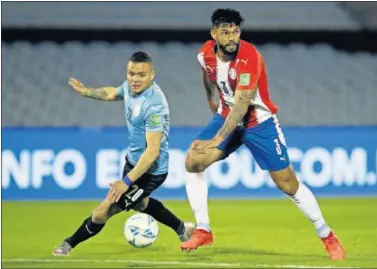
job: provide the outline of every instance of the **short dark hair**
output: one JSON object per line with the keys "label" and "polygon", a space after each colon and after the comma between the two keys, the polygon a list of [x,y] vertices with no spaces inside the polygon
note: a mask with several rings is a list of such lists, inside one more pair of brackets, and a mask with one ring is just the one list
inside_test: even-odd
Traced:
{"label": "short dark hair", "polygon": [[138,52],[133,53],[129,60],[129,61],[136,62],[142,62],[151,63],[152,62],[152,58],[145,52],[141,51],[136,51]]}
{"label": "short dark hair", "polygon": [[218,26],[225,23],[226,24],[230,24],[234,23],[236,26],[240,26],[243,22],[244,20],[241,15],[239,11],[232,9],[229,8],[225,9],[217,9],[213,12],[211,17],[212,25],[214,26]]}

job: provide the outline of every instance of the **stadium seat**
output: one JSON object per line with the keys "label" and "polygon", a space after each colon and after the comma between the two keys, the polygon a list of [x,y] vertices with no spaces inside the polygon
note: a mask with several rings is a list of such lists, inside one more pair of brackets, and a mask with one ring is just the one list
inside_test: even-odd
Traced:
{"label": "stadium seat", "polygon": [[155,28],[172,29],[207,29],[210,25],[210,15],[215,8],[226,7],[242,10],[243,15],[246,19],[244,29],[338,29],[360,29],[360,24],[337,2],[220,2],[109,2],[76,2],[73,7],[72,2],[4,2],[2,27],[20,27],[25,26],[29,27],[82,28],[144,28],[151,29]]}
{"label": "stadium seat", "polygon": [[[169,100],[172,125],[205,125],[211,115],[206,103],[204,91],[201,86],[199,68],[196,58],[197,51],[201,44],[184,44],[176,42],[164,44],[150,43],[135,44],[126,42],[113,44],[98,42],[87,44],[72,42],[59,45],[47,42],[35,45],[25,42],[18,42],[11,44],[3,44],[2,67],[3,126],[42,126],[46,125],[61,126],[67,125],[88,126],[111,126],[124,124],[123,103],[102,102],[78,96],[67,84],[69,77],[75,77],[88,86],[120,85],[125,78],[126,61],[135,50],[146,50],[152,57],[156,68],[157,80]],[[283,125],[355,125],[376,124],[375,102],[377,98],[377,55],[368,53],[348,53],[335,50],[327,45],[318,45],[310,46],[297,44],[287,46],[270,44],[257,47],[264,56],[269,74],[270,90],[273,99],[280,107],[279,116]]]}

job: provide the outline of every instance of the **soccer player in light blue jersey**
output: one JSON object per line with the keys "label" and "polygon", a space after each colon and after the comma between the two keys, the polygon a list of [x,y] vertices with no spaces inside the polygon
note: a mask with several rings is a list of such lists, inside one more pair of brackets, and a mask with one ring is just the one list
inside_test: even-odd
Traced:
{"label": "soccer player in light blue jersey", "polygon": [[67,238],[54,250],[53,255],[58,256],[67,256],[75,246],[99,233],[109,218],[118,213],[132,209],[153,216],[156,220],[173,229],[182,241],[187,241],[195,228],[193,223],[183,222],[170,211],[159,201],[150,197],[151,193],[163,184],[168,174],[168,164],[169,160],[168,147],[169,119],[169,110],[167,101],[161,89],[154,81],[154,72],[151,58],[146,52],[136,52],[131,56],[127,66],[127,80],[119,87],[86,88],[80,81],[72,78],[69,83],[75,91],[84,96],[100,100],[111,101],[124,100],[125,113],[129,137],[129,143],[126,154],[126,159],[122,179],[110,184],[111,188],[106,198],[81,225],[73,235]]}

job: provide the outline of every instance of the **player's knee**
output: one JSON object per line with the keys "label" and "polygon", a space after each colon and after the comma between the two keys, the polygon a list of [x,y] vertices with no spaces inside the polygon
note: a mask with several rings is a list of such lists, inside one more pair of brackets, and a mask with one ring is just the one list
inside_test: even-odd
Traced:
{"label": "player's knee", "polygon": [[194,155],[191,151],[189,151],[186,156],[185,163],[186,171],[190,173],[196,173],[200,172],[199,169],[199,165]]}
{"label": "player's knee", "polygon": [[187,172],[192,173],[200,173],[205,171],[205,169],[213,162],[209,161],[212,157],[209,155],[197,154],[194,150],[190,149],[186,156],[185,164],[186,170]]}
{"label": "player's knee", "polygon": [[104,211],[100,209],[97,208],[93,210],[92,214],[92,218],[93,222],[98,223],[102,223],[106,222],[108,217],[107,218],[107,213]]}
{"label": "player's knee", "polygon": [[123,211],[118,204],[112,204],[109,209],[107,213],[107,219],[109,219],[113,216]]}
{"label": "player's knee", "polygon": [[192,163],[193,162],[189,163],[186,163],[186,171],[190,173],[199,173],[204,172],[204,171],[206,168],[206,166],[202,164],[196,163]]}
{"label": "player's knee", "polygon": [[102,223],[106,222],[108,218],[108,214],[109,206],[102,204],[101,205],[95,208],[92,212],[92,220],[96,223]]}

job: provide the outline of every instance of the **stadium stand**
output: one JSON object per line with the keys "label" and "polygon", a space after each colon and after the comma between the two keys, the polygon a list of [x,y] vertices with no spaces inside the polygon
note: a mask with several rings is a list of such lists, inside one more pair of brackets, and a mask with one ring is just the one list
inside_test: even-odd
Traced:
{"label": "stadium stand", "polygon": [[344,3],[345,8],[350,11],[350,14],[360,22],[365,28],[370,29],[377,29],[377,2],[371,1],[369,2],[361,1],[359,2],[348,2]]}
{"label": "stadium stand", "polygon": [[362,26],[337,2],[218,2],[209,2],[76,2],[73,7],[71,2],[3,2],[3,26],[8,27],[61,28],[121,28],[176,29],[207,29],[210,24],[208,16],[214,9],[221,7],[229,7],[242,10],[244,16],[248,18],[243,29],[304,29],[308,30],[313,29],[335,30],[348,29],[358,29]]}
{"label": "stadium stand", "polygon": [[[198,64],[196,60],[197,51],[201,44],[197,43],[186,44],[178,43],[157,44],[152,42],[136,44],[129,42],[111,44],[104,42],[85,43],[71,42],[60,45],[48,42],[35,45],[25,42],[17,42],[12,44],[4,44],[2,61],[3,71],[2,81],[3,95],[3,125],[48,126],[76,125],[93,126],[105,126],[122,125],[124,120],[122,103],[117,104],[87,99],[78,96],[67,86],[68,78],[74,76],[89,86],[120,85],[125,78],[125,65],[128,57],[136,50],[145,50],[153,57],[157,74],[157,81],[165,92],[170,103],[173,125],[205,125],[210,117],[200,80]],[[349,53],[338,51],[325,44],[310,46],[299,44],[287,45],[267,44],[258,47],[264,56],[269,73],[270,89],[273,99],[282,108],[279,114],[282,123],[286,125],[357,125],[376,124],[375,109],[377,77],[377,55],[365,52]]]}
{"label": "stadium stand", "polygon": [[[200,43],[169,42],[165,43],[149,42],[133,43],[131,37],[124,37],[126,41],[111,43],[98,41],[85,44],[79,41],[58,43],[54,42],[3,42],[2,73],[3,105],[3,126],[61,126],[65,125],[90,126],[107,126],[124,125],[123,104],[106,103],[79,97],[67,86],[68,78],[74,76],[90,86],[119,85],[125,78],[125,65],[128,57],[136,50],[146,50],[154,58],[157,74],[157,81],[166,93],[170,103],[173,125],[205,125],[211,115],[207,107],[199,76],[199,71],[196,56]],[[122,29],[177,30],[181,31],[198,30],[207,33],[210,22],[208,15],[217,7],[231,7],[241,10],[247,19],[243,28],[245,32],[255,30],[267,32],[271,30],[306,31],[311,35],[312,31],[348,31],[354,33],[365,28],[360,11],[372,10],[373,5],[335,2],[144,2],[40,2],[3,2],[2,7],[2,26],[6,29],[59,29],[72,30],[76,29],[107,30]],[[353,44],[366,43],[355,37],[351,46],[352,53],[338,50],[324,42],[311,45],[300,43],[281,44],[264,42],[258,45],[267,63],[272,99],[282,108],[278,115],[284,125],[358,125],[377,124],[374,109],[374,102],[377,98],[377,54],[366,51],[357,52]],[[369,12],[369,17],[373,18],[373,14]]]}

